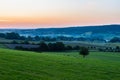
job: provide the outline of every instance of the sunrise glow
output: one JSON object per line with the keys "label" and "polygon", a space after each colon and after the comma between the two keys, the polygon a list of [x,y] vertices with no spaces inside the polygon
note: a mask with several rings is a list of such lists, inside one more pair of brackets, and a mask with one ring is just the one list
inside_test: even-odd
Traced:
{"label": "sunrise glow", "polygon": [[75,26],[80,25],[78,26],[85,25],[90,25],[109,24],[120,24],[120,0],[0,0],[0,28],[30,28],[55,27]]}

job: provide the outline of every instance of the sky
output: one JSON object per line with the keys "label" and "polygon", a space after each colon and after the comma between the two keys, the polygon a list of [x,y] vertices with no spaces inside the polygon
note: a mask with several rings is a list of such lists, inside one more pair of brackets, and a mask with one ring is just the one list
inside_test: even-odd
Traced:
{"label": "sky", "polygon": [[95,25],[114,24],[120,24],[120,0],[0,0],[0,28],[37,28],[56,27],[60,27],[77,26],[82,26]]}

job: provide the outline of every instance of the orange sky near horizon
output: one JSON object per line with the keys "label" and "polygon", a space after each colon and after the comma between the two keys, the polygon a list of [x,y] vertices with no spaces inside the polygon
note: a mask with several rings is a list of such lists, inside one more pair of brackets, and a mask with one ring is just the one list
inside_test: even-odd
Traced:
{"label": "orange sky near horizon", "polygon": [[[61,27],[76,26],[88,25],[92,25],[111,24],[120,24],[120,8],[119,10],[120,4],[120,0],[4,0],[0,0],[0,28],[25,28],[26,25],[26,28],[30,28],[49,27]],[[22,27],[17,27],[19,26],[24,26]]]}

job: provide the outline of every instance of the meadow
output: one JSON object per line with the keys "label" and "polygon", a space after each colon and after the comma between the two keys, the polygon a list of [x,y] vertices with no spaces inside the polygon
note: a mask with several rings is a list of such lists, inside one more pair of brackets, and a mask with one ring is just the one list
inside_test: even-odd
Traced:
{"label": "meadow", "polygon": [[85,58],[84,58],[77,53],[79,52],[45,52],[39,53],[35,52],[23,51],[14,50],[6,49],[2,49],[1,47],[0,52],[0,80],[120,80],[120,54],[118,53],[100,52],[92,52]]}

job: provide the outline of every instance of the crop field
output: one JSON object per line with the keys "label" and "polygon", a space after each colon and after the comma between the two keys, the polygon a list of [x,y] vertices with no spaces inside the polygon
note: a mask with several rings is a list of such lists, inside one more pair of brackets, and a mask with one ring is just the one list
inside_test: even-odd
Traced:
{"label": "crop field", "polygon": [[77,53],[79,52],[48,52],[36,53],[38,52],[20,51],[16,50],[4,49],[0,48],[0,80],[120,80],[120,54],[118,53],[100,52],[92,52],[85,58],[84,58]]}

